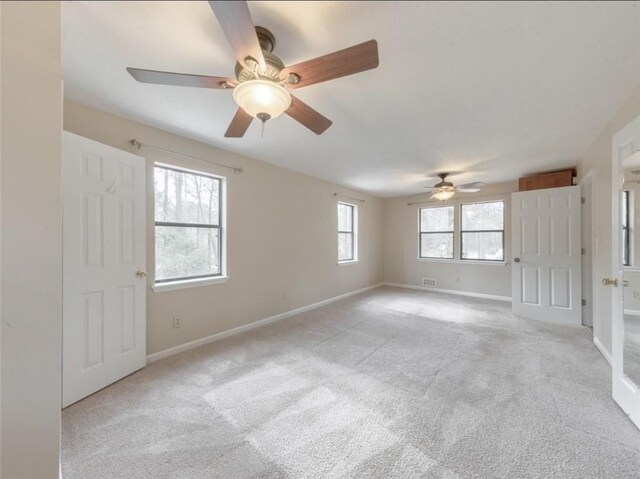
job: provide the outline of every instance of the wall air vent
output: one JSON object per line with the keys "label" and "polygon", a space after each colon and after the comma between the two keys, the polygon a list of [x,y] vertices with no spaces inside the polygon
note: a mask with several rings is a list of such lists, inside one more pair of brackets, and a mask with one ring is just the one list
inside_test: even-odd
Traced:
{"label": "wall air vent", "polygon": [[436,279],[432,278],[423,278],[423,286],[428,287],[435,287],[436,285]]}

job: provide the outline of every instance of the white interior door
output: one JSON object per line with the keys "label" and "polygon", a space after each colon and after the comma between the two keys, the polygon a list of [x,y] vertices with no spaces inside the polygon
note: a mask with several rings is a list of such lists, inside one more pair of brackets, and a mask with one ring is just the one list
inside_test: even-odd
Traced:
{"label": "white interior door", "polygon": [[146,349],[145,210],[145,162],[143,158],[64,131],[63,142],[63,366],[63,408],[145,366]]}
{"label": "white interior door", "polygon": [[632,170],[640,169],[640,115],[614,135],[612,143],[612,206],[611,215],[612,233],[611,260],[613,277],[603,279],[612,289],[611,313],[612,317],[612,357],[613,363],[612,386],[612,394],[614,399],[636,425],[640,428],[640,384],[636,384],[626,373],[629,365],[628,361],[634,360],[625,353],[625,340],[629,339],[625,330],[624,309],[624,268],[622,258],[622,209],[621,205],[625,168]]}
{"label": "white interior door", "polygon": [[581,325],[581,227],[580,186],[573,186],[512,193],[512,296],[513,313],[531,319],[552,321],[560,323]]}

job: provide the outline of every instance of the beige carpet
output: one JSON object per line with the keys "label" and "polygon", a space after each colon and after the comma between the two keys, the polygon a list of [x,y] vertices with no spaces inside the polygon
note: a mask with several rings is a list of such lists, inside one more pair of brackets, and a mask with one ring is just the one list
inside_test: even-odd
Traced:
{"label": "beige carpet", "polygon": [[640,478],[640,433],[610,399],[610,369],[593,345],[589,330],[514,319],[507,304],[417,291],[381,288],[154,364],[63,411],[63,479],[116,478],[315,478]]}

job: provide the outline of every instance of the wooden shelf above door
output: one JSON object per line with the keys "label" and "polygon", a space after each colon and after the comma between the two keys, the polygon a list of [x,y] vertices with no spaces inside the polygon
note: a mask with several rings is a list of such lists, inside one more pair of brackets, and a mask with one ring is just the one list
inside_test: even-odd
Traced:
{"label": "wooden shelf above door", "polygon": [[526,191],[550,188],[564,187],[573,185],[573,179],[575,175],[575,169],[568,169],[559,171],[539,174],[520,178],[519,181],[519,191]]}

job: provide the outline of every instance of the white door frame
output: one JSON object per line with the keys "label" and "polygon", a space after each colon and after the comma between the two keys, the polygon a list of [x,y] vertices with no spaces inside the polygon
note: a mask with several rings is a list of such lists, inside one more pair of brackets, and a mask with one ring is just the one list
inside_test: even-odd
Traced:
{"label": "white door frame", "polygon": [[[581,190],[582,195],[582,188],[585,184],[590,186],[590,213],[589,217],[590,223],[590,228],[588,232],[590,246],[586,252],[587,260],[585,264],[589,269],[591,279],[589,287],[589,297],[587,298],[583,289],[583,298],[587,299],[587,307],[591,313],[591,325],[587,325],[593,328],[593,337],[597,337],[596,324],[594,320],[597,311],[596,304],[596,296],[595,292],[599,282],[595,277],[595,273],[596,269],[594,252],[595,248],[595,216],[596,193],[595,189],[596,181],[596,173],[595,169],[591,169],[583,176],[580,182]],[[585,269],[583,269],[582,274],[585,275]],[[584,316],[583,317],[583,325],[585,325]]]}
{"label": "white door frame", "polygon": [[621,250],[622,237],[621,218],[621,210],[620,205],[624,179],[624,171],[625,161],[634,156],[640,151],[640,115],[614,135],[612,143],[612,175],[611,180],[612,226],[611,263],[612,277],[617,279],[619,286],[612,289],[612,370],[612,393],[614,399],[635,424],[640,428],[640,388],[624,374],[624,326],[623,303],[623,270]]}

